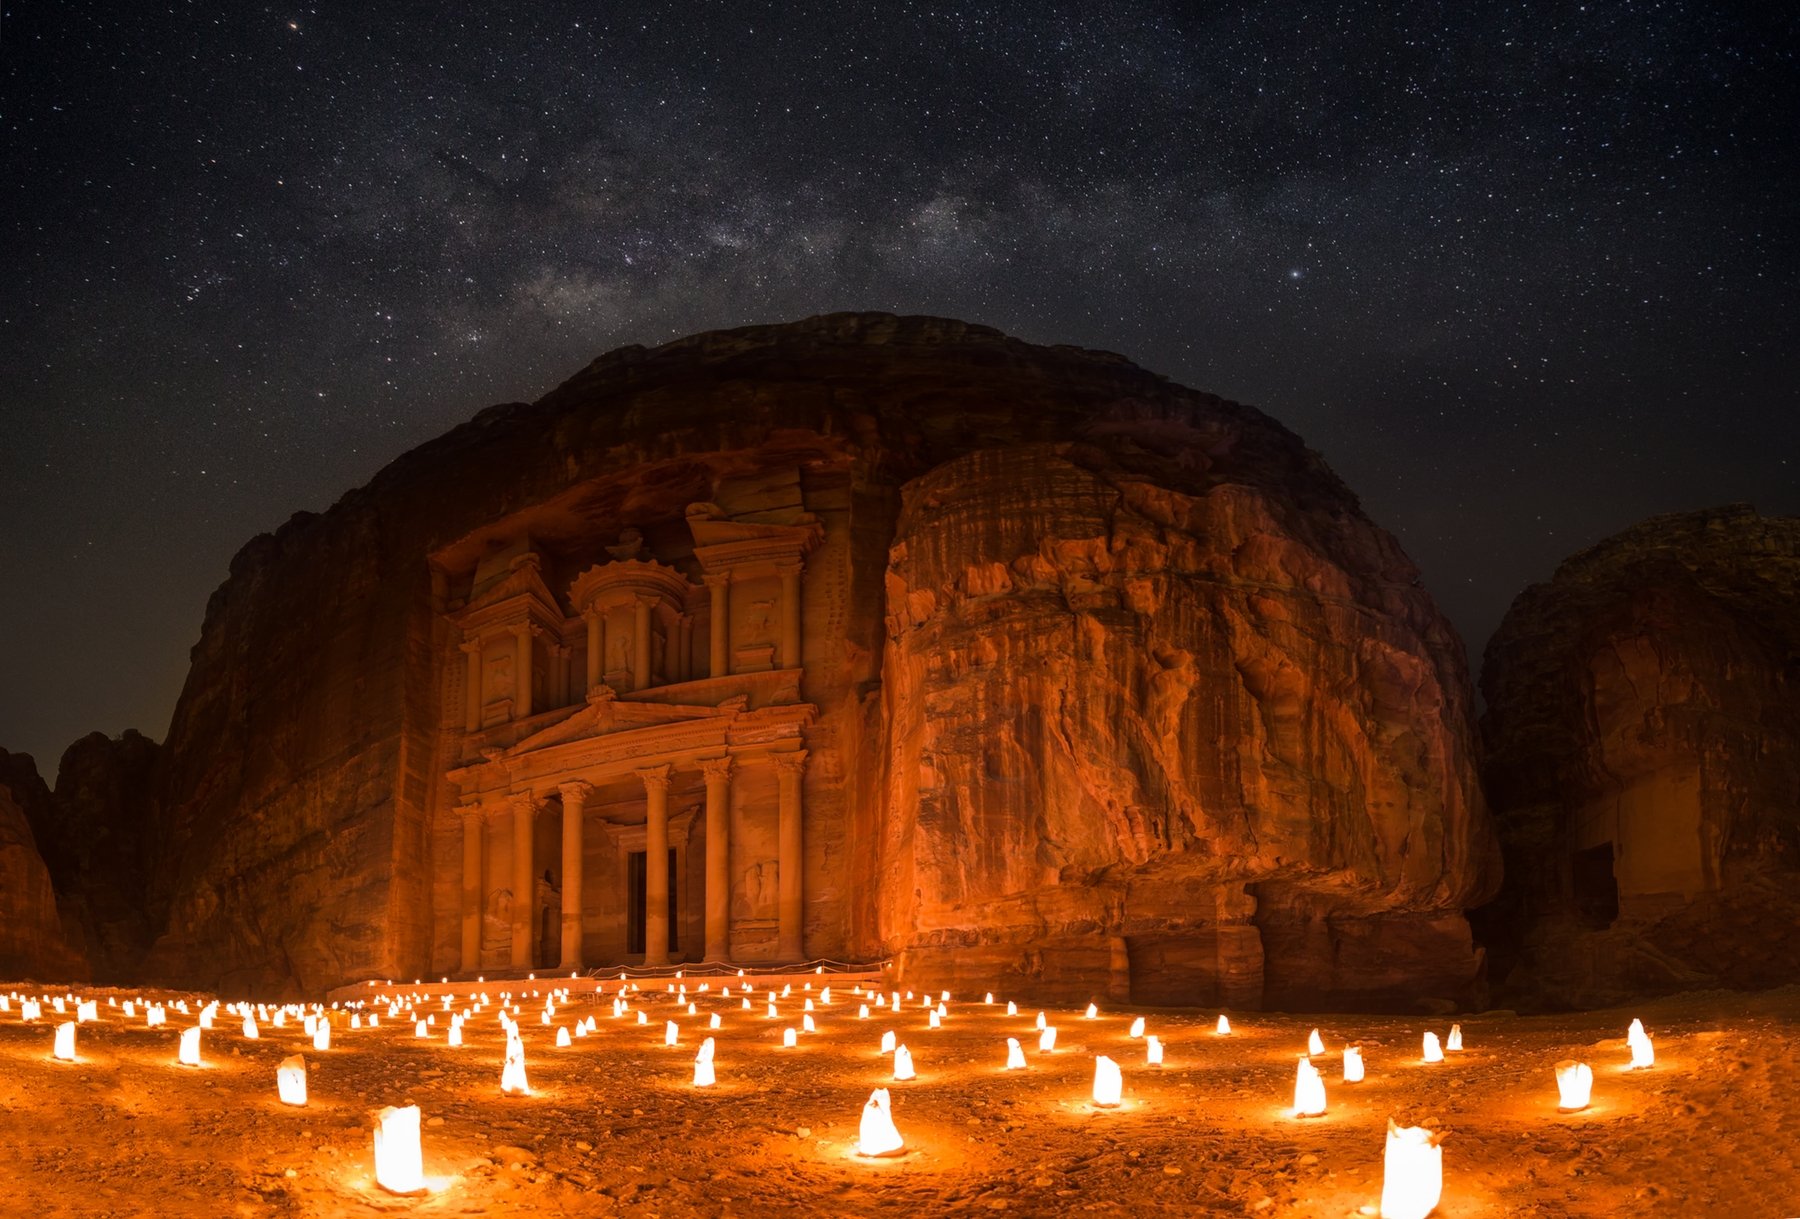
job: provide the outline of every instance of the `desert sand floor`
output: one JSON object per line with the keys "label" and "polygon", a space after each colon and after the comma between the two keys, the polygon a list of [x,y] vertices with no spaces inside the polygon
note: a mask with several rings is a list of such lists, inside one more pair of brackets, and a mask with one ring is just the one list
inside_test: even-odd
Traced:
{"label": "desert sand floor", "polygon": [[[691,1018],[671,995],[642,993],[649,1024],[613,1018],[609,1001],[562,1009],[557,1025],[595,1014],[599,1030],[561,1050],[537,1017],[542,998],[520,1000],[532,1096],[499,1093],[503,1037],[492,1007],[472,1021],[465,1048],[446,1047],[444,1014],[424,1041],[402,1020],[353,1031],[339,1014],[330,1050],[316,1054],[295,1021],[248,1041],[227,1012],[203,1038],[203,1067],[176,1066],[178,1030],[195,1022],[170,1009],[168,1027],[151,1029],[100,998],[101,1022],[79,1026],[77,1063],[52,1061],[53,1012],[26,1025],[16,1000],[0,1020],[0,1214],[39,1217],[109,1215],[572,1215],[1151,1214],[1343,1217],[1376,1213],[1387,1119],[1443,1129],[1444,1216],[1800,1216],[1800,987],[1757,995],[1709,993],[1572,1016],[1528,1017],[1491,1013],[1460,1017],[1467,1049],[1437,1066],[1420,1062],[1421,1033],[1448,1031],[1449,1019],[1235,1014],[1233,1036],[1215,1036],[1213,1012],[1142,1012],[1165,1045],[1166,1065],[1148,1068],[1126,1010],[1048,1012],[1060,1035],[1054,1053],[1038,1053],[1034,1010],[952,1001],[943,1029],[930,1030],[922,1006],[856,1019],[856,998],[838,991],[796,1050],[779,1049],[782,1027],[801,1023],[798,989],[777,1021],[711,994]],[[373,1185],[372,1114],[382,1105],[419,1104],[429,1195],[393,1198]],[[906,1154],[873,1162],[854,1155],[861,1107],[874,1087],[888,1086]],[[1302,1121],[1290,1113],[1296,1058],[1315,1024],[1324,1035],[1328,1114]],[[1585,1113],[1559,1115],[1552,1064],[1573,1055],[1594,1068],[1594,1103]],[[298,1109],[277,1102],[276,1063],[298,1051],[309,1062],[310,1104]],[[1097,1053],[1123,1064],[1124,1104],[1099,1111],[1088,1100]],[[712,1009],[721,1010],[715,1088],[691,1087],[692,1061]],[[878,1038],[890,1027],[914,1053],[919,1078],[894,1084]],[[1635,1014],[1655,1037],[1657,1065],[1631,1072],[1623,1034]],[[1340,1083],[1340,1048],[1361,1041],[1368,1081]],[[1028,1068],[1002,1071],[1008,1035],[1025,1044]],[[666,1018],[681,1024],[680,1046],[663,1045]]]}

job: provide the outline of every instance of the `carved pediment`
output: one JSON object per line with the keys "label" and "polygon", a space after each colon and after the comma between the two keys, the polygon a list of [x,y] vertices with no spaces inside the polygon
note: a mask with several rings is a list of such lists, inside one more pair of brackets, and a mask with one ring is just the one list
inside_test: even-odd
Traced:
{"label": "carved pediment", "polygon": [[661,726],[707,720],[732,721],[748,707],[748,695],[741,695],[728,699],[716,706],[689,705],[621,700],[610,686],[600,685],[591,692],[586,707],[524,739],[504,751],[501,762],[515,761],[522,755],[568,743]]}
{"label": "carved pediment", "polygon": [[477,620],[491,618],[494,610],[514,602],[535,603],[541,611],[547,611],[560,621],[561,612],[556,598],[542,578],[540,558],[534,552],[515,556],[506,575],[486,588],[452,617],[458,624],[466,626]]}

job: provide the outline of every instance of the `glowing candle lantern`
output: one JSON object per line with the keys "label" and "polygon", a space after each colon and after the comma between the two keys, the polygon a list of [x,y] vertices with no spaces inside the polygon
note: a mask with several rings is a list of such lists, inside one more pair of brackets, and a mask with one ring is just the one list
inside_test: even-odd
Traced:
{"label": "glowing candle lantern", "polygon": [[693,1086],[698,1087],[713,1086],[716,1081],[714,1063],[714,1040],[709,1037],[704,1040],[696,1056],[694,1065]]}
{"label": "glowing candle lantern", "polygon": [[992,992],[987,992],[984,997],[984,1005],[992,1005],[994,1002],[994,997]]}
{"label": "glowing candle lantern", "polygon": [[766,1006],[765,1018],[770,1019],[778,1019],[778,1010],[773,998],[771,997]]}
{"label": "glowing candle lantern", "polygon": [[1089,1020],[1096,1019],[1099,1013],[1096,1004],[1090,1002],[1084,1014],[1084,1018]]}
{"label": "glowing candle lantern", "polygon": [[1096,1066],[1092,1089],[1092,1102],[1099,1107],[1116,1107],[1121,1103],[1122,1091],[1122,1074],[1119,1065],[1108,1056],[1102,1055],[1096,1058]]}
{"label": "glowing candle lantern", "polygon": [[741,998],[741,1010],[747,1011],[752,1010],[751,1000],[747,997]]}
{"label": "glowing candle lantern", "polygon": [[447,1035],[447,1046],[454,1048],[459,1048],[464,1044],[461,1024],[453,1024]]}
{"label": "glowing candle lantern", "polygon": [[562,1026],[557,1029],[555,1044],[558,1048],[569,1048],[572,1044],[572,1039],[568,1026]]}
{"label": "glowing candle lantern", "polygon": [[420,1137],[420,1109],[416,1106],[386,1107],[377,1115],[374,1136],[375,1176],[378,1185],[389,1192],[402,1195],[423,1192],[424,1186]]}
{"label": "glowing candle lantern", "polygon": [[1453,1024],[1445,1042],[1445,1050],[1452,1052],[1461,1052],[1463,1048],[1463,1039],[1460,1024]]}
{"label": "glowing candle lantern", "polygon": [[859,1005],[858,1018],[865,1020],[870,1018],[870,1011],[869,1007],[866,1003]]}
{"label": "glowing candle lantern", "polygon": [[52,1000],[53,1010],[55,1014],[66,1014],[66,1009],[64,997],[54,997]]}
{"label": "glowing candle lantern", "polygon": [[281,1029],[285,1028],[286,1020],[286,1010],[278,1009],[273,1018],[274,1028]]}
{"label": "glowing candle lantern", "polygon": [[1128,1031],[1128,1037],[1134,1039],[1143,1037],[1145,1034],[1146,1023],[1144,1018],[1140,1016],[1134,1019]]}
{"label": "glowing candle lantern", "polygon": [[199,1014],[198,1021],[198,1027],[208,1030],[213,1028],[216,1004],[203,1008]]}
{"label": "glowing candle lantern", "polygon": [[715,1012],[710,1015],[709,1022],[709,1028],[716,1030],[722,1027],[722,1018],[720,1013]]}
{"label": "glowing candle lantern", "polygon": [[125,1017],[129,1019],[135,1017],[136,1011],[136,1004],[132,1001],[127,1001],[124,1005],[122,1010]]}
{"label": "glowing candle lantern", "polygon": [[82,1023],[98,1021],[97,1001],[85,1001],[77,1004],[77,1022]]}
{"label": "glowing candle lantern", "polygon": [[1571,1060],[1563,1060],[1555,1064],[1554,1069],[1559,1095],[1559,1110],[1566,1112],[1575,1112],[1586,1108],[1590,1102],[1593,1076],[1587,1064]]}
{"label": "glowing candle lantern", "polygon": [[687,1006],[687,1013],[689,1016],[693,1016],[697,1015],[697,1007],[695,1003],[691,1002]]}
{"label": "glowing candle lantern", "polygon": [[883,1032],[880,1043],[880,1052],[884,1054],[891,1054],[894,1050],[897,1043],[895,1033],[891,1030]]}
{"label": "glowing candle lantern", "polygon": [[813,1012],[815,1009],[813,1000],[809,998],[804,1001],[803,1010],[805,1012]]}
{"label": "glowing candle lantern", "polygon": [[1359,1043],[1344,1047],[1343,1056],[1343,1066],[1342,1073],[1343,1081],[1347,1083],[1363,1082],[1364,1078],[1364,1066]]}
{"label": "glowing candle lantern", "polygon": [[830,1005],[832,1001],[831,998],[831,988],[827,986],[820,991],[820,1002],[824,1005]]}
{"label": "glowing candle lantern", "polygon": [[1042,1011],[1038,1011],[1036,1018],[1036,1027],[1040,1032],[1047,1027],[1047,1021],[1046,1014]]}
{"label": "glowing candle lantern", "polygon": [[1445,1059],[1437,1035],[1433,1032],[1428,1031],[1423,1034],[1422,1058],[1425,1063],[1440,1063]]}
{"label": "glowing candle lantern", "polygon": [[1326,1110],[1326,1096],[1322,1078],[1307,1056],[1301,1056],[1298,1060],[1294,1093],[1294,1109],[1296,1118],[1322,1115]]}
{"label": "glowing candle lantern", "polygon": [[637,1023],[641,1026],[647,1025],[647,1013],[640,1009],[637,1013]]}
{"label": "glowing candle lantern", "polygon": [[146,1013],[146,1027],[159,1027],[166,1024],[166,1011],[162,1005],[154,1005],[147,1008]]}
{"label": "glowing candle lantern", "polygon": [[330,1037],[331,1027],[328,1020],[319,1020],[313,1034],[313,1046],[316,1052],[327,1052],[330,1047]]}
{"label": "glowing candle lantern", "polygon": [[526,1075],[523,1045],[516,1029],[509,1029],[504,1059],[501,1086],[504,1095],[529,1095],[529,1089]]}
{"label": "glowing candle lantern", "polygon": [[259,1039],[259,1028],[254,1017],[246,1012],[242,1022],[242,1036],[247,1039]]}
{"label": "glowing candle lantern", "polygon": [[1631,1054],[1630,1067],[1634,1070],[1654,1066],[1655,1058],[1653,1043],[1639,1019],[1634,1018],[1628,1031],[1627,1039]]}
{"label": "glowing candle lantern", "polygon": [[1009,1000],[1007,1004],[1007,1016],[1016,1016],[1018,1011],[1016,1002]]}
{"label": "glowing candle lantern", "polygon": [[1020,1042],[1015,1038],[1008,1037],[1007,1041],[1008,1055],[1005,1069],[1012,1070],[1026,1068],[1026,1062]]}
{"label": "glowing candle lantern", "polygon": [[415,1038],[422,1039],[428,1039],[430,1034],[429,1026],[425,1020],[418,1020],[415,1024]]}
{"label": "glowing candle lantern", "polygon": [[1218,1018],[1214,1033],[1219,1036],[1226,1036],[1231,1034],[1231,1026],[1228,1017],[1222,1013]]}
{"label": "glowing candle lantern", "polygon": [[23,1000],[21,1004],[21,1022],[33,1022],[41,1018],[41,1004],[35,1000]]}
{"label": "glowing candle lantern", "polygon": [[200,1045],[200,1037],[201,1029],[197,1026],[185,1029],[181,1032],[178,1056],[181,1065],[201,1066]]}
{"label": "glowing candle lantern", "polygon": [[380,1026],[380,1018],[379,1013],[371,1013],[369,1019],[369,1027],[376,1028]]}
{"label": "glowing candle lantern", "polygon": [[679,1026],[673,1021],[667,1021],[665,1025],[665,1046],[676,1046],[679,1042]]}
{"label": "glowing candle lantern", "polygon": [[916,1077],[910,1052],[905,1045],[899,1045],[894,1049],[893,1068],[893,1080],[902,1081],[912,1080]]}
{"label": "glowing candle lantern", "polygon": [[1424,1219],[1438,1206],[1442,1192],[1442,1155],[1439,1135],[1420,1127],[1399,1128],[1389,1119],[1384,1159],[1384,1179],[1379,1211],[1381,1219]]}
{"label": "glowing candle lantern", "polygon": [[1050,1052],[1054,1050],[1057,1034],[1056,1026],[1047,1026],[1040,1032],[1039,1047],[1040,1052]]}
{"label": "glowing candle lantern", "polygon": [[1163,1062],[1163,1048],[1159,1038],[1155,1035],[1148,1035],[1146,1039],[1146,1061],[1148,1066],[1161,1066]]}
{"label": "glowing candle lantern", "polygon": [[933,1029],[937,1029],[941,1027],[941,1019],[939,1013],[935,1008],[928,1013],[928,1028]]}
{"label": "glowing candle lantern", "polygon": [[783,1029],[783,1037],[782,1044],[783,1048],[797,1048],[797,1030],[791,1026]]}
{"label": "glowing candle lantern", "polygon": [[280,1061],[277,1072],[278,1097],[282,1103],[294,1106],[304,1106],[307,1102],[306,1064],[302,1056],[294,1055]]}
{"label": "glowing candle lantern", "polygon": [[904,1143],[892,1119],[889,1094],[886,1089],[875,1089],[863,1110],[859,1129],[858,1154],[873,1157],[893,1155],[903,1150]]}
{"label": "glowing candle lantern", "polygon": [[318,1021],[316,1016],[309,1014],[304,1017],[303,1024],[304,1033],[309,1037],[313,1035],[316,1029]]}
{"label": "glowing candle lantern", "polygon": [[816,1033],[817,1030],[814,1018],[811,1014],[803,1015],[802,1030],[807,1033]]}
{"label": "glowing candle lantern", "polygon": [[74,1022],[64,1022],[56,1026],[54,1035],[53,1056],[58,1060],[71,1062],[75,1061],[75,1036],[76,1026]]}
{"label": "glowing candle lantern", "polygon": [[1307,1052],[1309,1056],[1316,1056],[1323,1055],[1325,1047],[1319,1030],[1315,1027],[1309,1035]]}

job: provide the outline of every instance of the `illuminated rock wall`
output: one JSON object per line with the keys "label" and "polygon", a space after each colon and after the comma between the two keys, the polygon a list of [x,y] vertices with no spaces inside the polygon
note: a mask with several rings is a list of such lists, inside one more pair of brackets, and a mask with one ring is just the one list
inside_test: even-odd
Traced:
{"label": "illuminated rock wall", "polygon": [[1498,902],[1478,916],[1514,1003],[1540,1007],[1594,1006],[1641,995],[1712,986],[1761,987],[1800,980],[1800,939],[1786,932],[1800,922],[1800,519],[1763,517],[1740,506],[1651,519],[1566,560],[1549,582],[1532,586],[1517,598],[1487,649],[1484,663],[1486,782],[1507,856],[1509,880]]}

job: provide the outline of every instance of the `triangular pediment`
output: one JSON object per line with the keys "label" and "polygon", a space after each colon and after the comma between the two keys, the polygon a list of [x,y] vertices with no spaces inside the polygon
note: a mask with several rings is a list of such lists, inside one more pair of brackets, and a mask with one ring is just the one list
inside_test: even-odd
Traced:
{"label": "triangular pediment", "polygon": [[535,554],[516,558],[510,570],[504,577],[490,585],[458,612],[457,618],[465,619],[481,610],[492,608],[519,598],[534,599],[545,608],[561,613],[555,597],[542,578],[540,562]]}
{"label": "triangular pediment", "polygon": [[716,706],[674,704],[619,699],[609,687],[599,686],[591,693],[587,705],[569,716],[518,742],[503,752],[509,758],[573,742],[666,725],[691,723],[704,720],[730,721],[743,712],[748,704],[747,696],[733,697]]}

